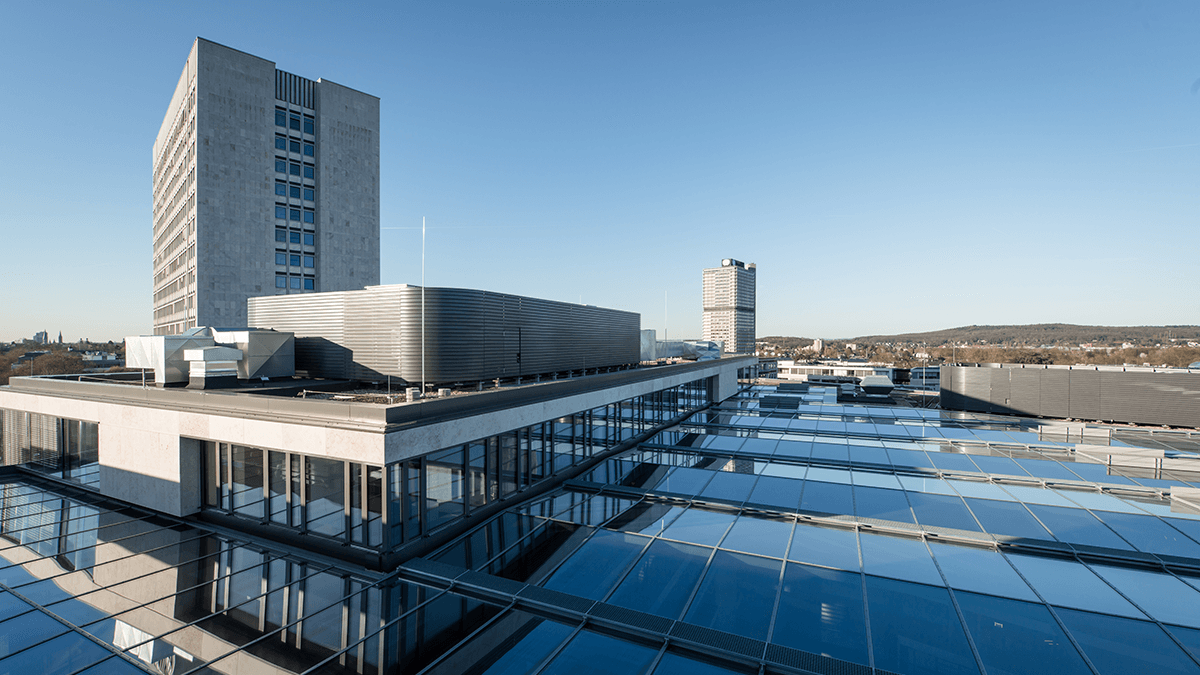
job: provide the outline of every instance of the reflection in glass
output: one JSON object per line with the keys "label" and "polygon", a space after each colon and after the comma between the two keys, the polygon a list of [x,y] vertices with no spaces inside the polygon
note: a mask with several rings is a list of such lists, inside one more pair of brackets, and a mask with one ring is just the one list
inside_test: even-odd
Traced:
{"label": "reflection in glass", "polygon": [[610,603],[676,620],[682,612],[710,556],[712,549],[692,545],[660,540],[653,543],[607,601]]}
{"label": "reflection in glass", "polygon": [[875,667],[898,673],[936,673],[973,674],[979,671],[947,589],[867,576],[867,599]]}
{"label": "reflection in glass", "polygon": [[863,607],[861,574],[788,563],[785,571],[776,619],[771,637],[772,642],[806,651],[861,664],[868,664],[866,629]]}
{"label": "reflection in glass", "polygon": [[766,640],[772,611],[779,586],[781,561],[749,555],[718,550],[684,619],[688,622],[760,640]]}
{"label": "reflection in glass", "polygon": [[1196,664],[1156,625],[1148,622],[1068,609],[1056,609],[1057,614],[1088,657],[1102,675],[1181,674],[1199,672]]}

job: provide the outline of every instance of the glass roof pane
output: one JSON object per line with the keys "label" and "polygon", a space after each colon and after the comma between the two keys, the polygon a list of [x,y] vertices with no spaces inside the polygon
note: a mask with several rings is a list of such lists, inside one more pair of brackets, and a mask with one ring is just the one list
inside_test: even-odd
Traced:
{"label": "glass roof pane", "polygon": [[981,531],[978,524],[959,496],[914,493],[910,492],[907,496],[916,516],[917,522],[926,527],[941,527],[972,531]]}
{"label": "glass roof pane", "polygon": [[685,621],[703,626],[760,640],[766,640],[772,611],[779,586],[782,561],[743,554],[718,550],[685,617]]}
{"label": "glass roof pane", "polygon": [[1061,541],[1086,545],[1132,550],[1132,546],[1119,537],[1090,513],[1082,509],[1040,505],[1041,504],[1028,504],[1027,506],[1040,521]]}
{"label": "glass roof pane", "polygon": [[928,455],[936,467],[940,470],[947,471],[968,472],[979,473],[980,469],[964,454],[960,454],[955,452],[929,452]]}
{"label": "glass roof pane", "polygon": [[998,485],[989,483],[975,481],[947,480],[946,482],[961,495],[968,498],[977,498],[1007,501],[1016,501],[1013,497]]}
{"label": "glass roof pane", "polygon": [[676,519],[661,536],[665,538],[698,544],[714,546],[722,539],[725,533],[736,518],[734,514],[726,512],[705,510],[697,507],[691,507]]}
{"label": "glass roof pane", "polygon": [[1163,572],[1093,564],[1092,570],[1106,580],[1151,617],[1161,622],[1200,628],[1200,593],[1177,578]]}
{"label": "glass roof pane", "polygon": [[850,470],[837,469],[814,466],[809,468],[806,479],[812,481],[820,481],[834,483],[839,483],[848,485],[852,484],[852,476]]}
{"label": "glass roof pane", "polygon": [[936,567],[924,542],[920,540],[880,535],[860,532],[859,537],[862,554],[863,571],[870,574],[941,586],[944,582]]}
{"label": "glass roof pane", "polygon": [[1045,557],[1014,554],[1005,554],[1008,558],[1040,595],[1050,604],[1140,618],[1144,618],[1143,614],[1084,566],[1076,561]]}
{"label": "glass roof pane", "polygon": [[28,613],[0,622],[0,636],[4,637],[4,654],[10,654],[29,647],[42,641],[64,633],[68,630],[66,626],[39,611]]}
{"label": "glass roof pane", "polygon": [[700,498],[704,498],[731,501],[740,503],[747,499],[758,477],[752,473],[739,473],[728,471],[717,471],[708,485],[700,494]]}
{"label": "glass roof pane", "polygon": [[1009,457],[1003,457],[983,455],[973,455],[972,459],[979,468],[985,472],[991,474],[1018,476],[1028,476],[1028,473]]}
{"label": "glass roof pane", "polygon": [[899,482],[894,474],[873,472],[869,471],[854,470],[850,472],[855,486],[866,486],[896,490],[900,488]]}
{"label": "glass roof pane", "polygon": [[713,476],[713,472],[708,470],[680,467],[674,469],[652,489],[661,492],[671,492],[691,496],[699,493]]}
{"label": "glass roof pane", "polygon": [[1065,468],[1057,462],[1052,460],[1037,460],[1022,458],[1018,458],[1014,460],[1032,475],[1038,477],[1049,479],[1068,480],[1076,481],[1080,480],[1078,476]]}
{"label": "glass roof pane", "polygon": [[746,438],[740,450],[741,454],[750,453],[764,455],[772,455],[780,441],[775,439],[755,438]]}
{"label": "glass roof pane", "polygon": [[785,457],[808,458],[811,453],[812,443],[809,441],[799,441],[787,439],[778,441],[778,445],[775,451],[775,456]]}
{"label": "glass roof pane", "polygon": [[888,447],[887,452],[894,466],[899,467],[910,467],[935,468],[929,457],[925,452],[917,450],[911,450]]}
{"label": "glass roof pane", "polygon": [[886,466],[890,466],[891,461],[887,453],[883,448],[877,447],[869,447],[853,444],[848,446],[850,458],[853,463],[866,463]]}
{"label": "glass roof pane", "polygon": [[988,675],[1025,675],[1033,670],[1060,675],[1085,675],[1092,672],[1044,605],[965,592],[957,592],[956,599]]}
{"label": "glass roof pane", "polygon": [[965,501],[987,533],[996,536],[1050,540],[1054,539],[1047,531],[1020,503],[965,497]]}
{"label": "glass roof pane", "polygon": [[10,593],[0,591],[0,621],[34,609],[32,606],[22,601]]}
{"label": "glass roof pane", "polygon": [[803,486],[803,481],[794,479],[765,475],[760,477],[747,501],[753,504],[759,504],[768,506],[788,512],[793,512],[797,509]]}
{"label": "glass roof pane", "polygon": [[912,524],[916,523],[905,494],[902,490],[890,490],[879,488],[858,486],[854,488],[855,513],[861,518],[867,518]]}
{"label": "glass roof pane", "polygon": [[[557,648],[574,631],[573,627],[520,612],[510,612],[500,623],[519,623],[511,629],[510,642],[524,633],[509,649],[502,651],[494,650],[473,664],[473,669],[484,667],[483,675],[524,675],[531,672]],[[466,643],[459,649],[459,653],[475,655],[486,650],[476,648],[473,640]],[[487,639],[476,639],[487,644]]]}
{"label": "glass roof pane", "polygon": [[651,540],[647,537],[614,531],[600,530],[571,555],[542,585],[547,588],[596,600],[602,599],[624,574],[627,569]]}
{"label": "glass roof pane", "polygon": [[112,654],[83,636],[73,632],[57,637],[50,641],[0,660],[0,673],[26,673],[30,675],[65,675],[87,667]]}
{"label": "glass roof pane", "polygon": [[861,575],[856,572],[848,572],[788,563],[786,569],[771,641],[789,647],[865,665],[868,658]]}
{"label": "glass roof pane", "polygon": [[1193,659],[1200,660],[1200,630],[1193,629],[1175,626],[1166,626],[1167,632],[1172,635],[1183,645],[1184,649],[1192,655]]}
{"label": "glass roof pane", "polygon": [[622,531],[643,534],[653,536],[661,533],[681,514],[686,510],[685,507],[644,500],[632,506],[620,515],[608,522],[605,527]]}
{"label": "glass roof pane", "polygon": [[807,480],[802,495],[800,510],[835,515],[852,515],[853,511],[852,487],[848,485]]}
{"label": "glass roof pane", "polygon": [[951,588],[1038,602],[1038,598],[999,552],[966,546],[958,546],[933,542],[928,543],[936,560]]}
{"label": "glass roof pane", "polygon": [[615,638],[583,630],[570,641],[546,668],[541,671],[539,675],[633,675],[641,673],[648,668],[659,651],[639,644],[622,641]]}
{"label": "glass roof pane", "polygon": [[1059,608],[1057,614],[1088,657],[1104,674],[1115,673],[1194,674],[1200,670],[1172,640],[1157,625],[1143,621]]}
{"label": "glass roof pane", "polygon": [[775,557],[783,558],[792,535],[793,522],[767,519],[743,514],[734,524],[721,544],[722,548]]}
{"label": "glass roof pane", "polygon": [[847,570],[856,571],[860,569],[857,533],[851,529],[822,528],[797,522],[793,536],[793,540],[787,555],[789,560],[815,564]]}
{"label": "glass roof pane", "polygon": [[809,467],[806,465],[800,465],[771,462],[765,467],[762,473],[763,476],[773,476],[800,479],[805,478]]}
{"label": "glass roof pane", "polygon": [[1194,558],[1200,558],[1200,545],[1156,517],[1147,515],[1135,515],[1102,511],[1095,514],[1099,518],[1119,535],[1142,551],[1146,552]]}
{"label": "glass roof pane", "polygon": [[713,551],[708,548],[662,540],[653,543],[606,602],[673,619],[678,619],[692,593]]}
{"label": "glass roof pane", "polygon": [[1004,489],[1018,499],[1028,504],[1040,504],[1059,507],[1078,508],[1078,506],[1055,491],[1050,489],[1011,485],[1005,485]]}
{"label": "glass roof pane", "polygon": [[906,475],[898,475],[897,478],[903,488],[911,492],[917,492],[933,494],[956,495],[958,494],[952,489],[947,481],[933,477],[916,476]]}
{"label": "glass roof pane", "polygon": [[[811,454],[812,459],[818,459],[843,463],[848,463],[849,459],[848,449],[846,445],[842,444],[833,444],[826,442],[814,442]],[[824,422],[821,424],[830,424]]]}
{"label": "glass roof pane", "polygon": [[963,628],[946,589],[870,576],[866,576],[867,602],[875,667],[898,673],[978,674],[979,670],[966,638]]}

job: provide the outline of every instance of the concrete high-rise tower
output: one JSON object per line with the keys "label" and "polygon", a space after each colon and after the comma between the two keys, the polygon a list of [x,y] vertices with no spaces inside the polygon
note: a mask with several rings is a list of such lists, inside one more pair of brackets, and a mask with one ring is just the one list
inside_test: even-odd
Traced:
{"label": "concrete high-rise tower", "polygon": [[754,354],[755,348],[756,326],[755,322],[756,266],[732,259],[723,259],[720,267],[704,269],[703,274],[703,340],[724,341],[724,351],[729,353]]}
{"label": "concrete high-rise tower", "polygon": [[193,45],[153,147],[153,333],[174,335],[194,326],[245,327],[247,297],[277,294],[354,290],[379,283],[379,98],[324,80],[311,80],[275,69],[275,63],[199,38]]}

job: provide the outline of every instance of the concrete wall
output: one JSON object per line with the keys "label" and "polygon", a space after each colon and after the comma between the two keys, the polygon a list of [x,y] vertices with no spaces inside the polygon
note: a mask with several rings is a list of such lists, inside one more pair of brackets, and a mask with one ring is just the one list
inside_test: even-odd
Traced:
{"label": "concrete wall", "polygon": [[272,62],[204,40],[198,40],[197,116],[197,324],[218,327],[246,327],[246,297],[274,293],[274,153],[275,67]]}
{"label": "concrete wall", "polygon": [[317,138],[317,277],[318,291],[356,290],[379,283],[379,213],[380,103],[379,98],[321,79],[315,87]]}

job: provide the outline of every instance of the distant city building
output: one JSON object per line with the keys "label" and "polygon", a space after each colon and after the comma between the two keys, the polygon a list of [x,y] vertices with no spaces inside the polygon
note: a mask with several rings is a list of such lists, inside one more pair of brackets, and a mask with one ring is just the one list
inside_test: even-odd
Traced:
{"label": "distant city building", "polygon": [[47,344],[49,340],[48,337],[48,332],[44,331],[41,331],[34,334],[33,338],[33,342],[40,344]]}
{"label": "distant city building", "polygon": [[823,340],[815,338],[813,342],[807,350],[812,352],[816,354],[821,354],[824,349],[824,345]]}
{"label": "distant city building", "polygon": [[755,348],[756,264],[748,264],[730,258],[722,260],[721,267],[704,269],[703,274],[703,341],[723,341],[725,353],[754,354]]}
{"label": "distant city building", "polygon": [[811,378],[824,377],[843,377],[864,378],[870,376],[882,376],[894,381],[896,376],[896,369],[890,364],[883,364],[860,362],[834,361],[827,361],[815,363],[806,363],[789,360],[779,360],[778,365],[778,379],[801,381],[807,381]]}
{"label": "distant city building", "polygon": [[324,80],[310,80],[276,69],[275,63],[199,38],[192,48],[153,147],[153,324],[155,334],[178,334],[197,326],[246,327],[246,299],[252,296],[359,289],[379,282],[379,98]]}

